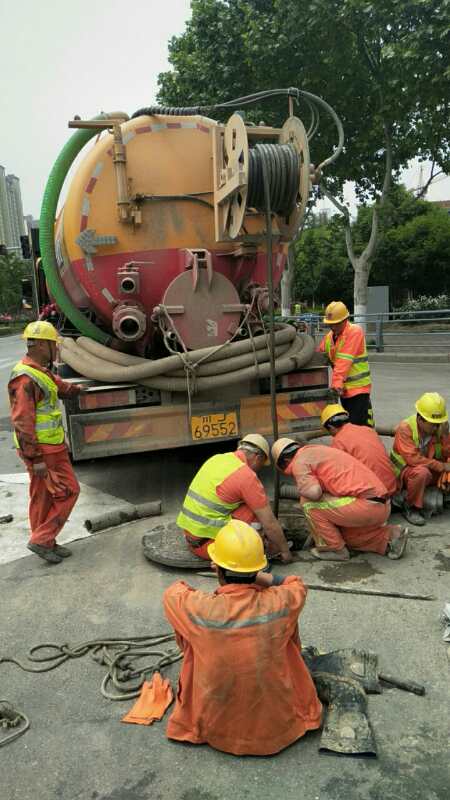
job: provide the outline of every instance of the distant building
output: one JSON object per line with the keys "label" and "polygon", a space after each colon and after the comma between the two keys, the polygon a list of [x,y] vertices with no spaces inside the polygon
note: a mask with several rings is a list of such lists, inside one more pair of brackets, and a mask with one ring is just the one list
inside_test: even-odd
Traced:
{"label": "distant building", "polygon": [[446,211],[449,215],[450,213],[450,200],[438,200],[436,201],[429,201],[430,203],[439,207]]}
{"label": "distant building", "polygon": [[21,256],[21,242],[20,237],[28,234],[25,227],[19,178],[14,175],[6,175],[5,168],[0,165],[0,248],[6,248],[7,252]]}

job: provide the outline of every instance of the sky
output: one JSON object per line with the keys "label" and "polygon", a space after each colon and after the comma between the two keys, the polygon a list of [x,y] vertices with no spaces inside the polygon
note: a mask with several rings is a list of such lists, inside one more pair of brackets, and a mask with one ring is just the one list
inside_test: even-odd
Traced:
{"label": "sky", "polygon": [[[0,164],[20,178],[24,213],[39,217],[42,194],[48,175],[59,152],[72,133],[66,125],[75,114],[86,120],[102,111],[121,110],[131,114],[140,107],[155,102],[158,73],[168,68],[167,47],[170,37],[181,33],[190,14],[190,0],[134,0],[133,4],[118,0],[77,0],[69,5],[68,0],[57,3],[52,0],[0,0]],[[434,184],[427,199],[446,199],[450,197],[450,178]],[[418,185],[418,167],[414,166],[403,176],[409,189]],[[352,191],[349,185],[346,197],[352,205]],[[255,91],[266,88],[258,85]],[[334,98],[326,98],[332,105]]]}

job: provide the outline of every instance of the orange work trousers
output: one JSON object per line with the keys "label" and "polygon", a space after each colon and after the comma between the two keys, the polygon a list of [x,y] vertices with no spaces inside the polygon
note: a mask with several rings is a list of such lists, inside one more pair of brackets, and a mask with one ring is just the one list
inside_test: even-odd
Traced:
{"label": "orange work trousers", "polygon": [[409,506],[413,506],[420,509],[423,507],[425,490],[429,485],[437,482],[438,474],[433,472],[424,465],[411,466],[406,466],[401,473],[401,484],[406,490],[406,501]]}
{"label": "orange work trousers", "polygon": [[[205,560],[209,561],[211,560],[208,554],[207,547],[215,540],[207,538],[194,536],[187,531],[183,531],[186,541],[186,543],[193,554]],[[232,518],[240,520],[250,524],[256,521],[256,517],[253,511],[245,504],[241,504],[237,509],[232,512]]]}
{"label": "orange work trousers", "polygon": [[53,454],[43,454],[42,459],[46,464],[48,472],[47,478],[38,477],[33,472],[31,462],[25,461],[30,478],[29,499],[29,517],[31,532],[30,543],[50,548],[54,547],[57,535],[59,534],[67,520],[79,496],[80,488],[69,458],[67,449]]}
{"label": "orange work trousers", "polygon": [[[302,505],[306,514],[317,549],[321,551],[328,550],[340,551],[345,546],[353,550],[373,552],[384,555],[394,527],[385,525],[390,513],[390,502],[382,503],[354,497],[348,504],[333,506],[333,501],[340,499],[325,494],[322,500],[315,503],[302,499]],[[324,501],[330,504],[324,508]]]}

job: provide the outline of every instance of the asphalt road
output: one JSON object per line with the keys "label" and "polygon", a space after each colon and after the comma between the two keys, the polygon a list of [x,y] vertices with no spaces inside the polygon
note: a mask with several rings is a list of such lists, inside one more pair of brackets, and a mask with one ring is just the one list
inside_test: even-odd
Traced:
{"label": "asphalt road", "polygon": [[[288,570],[303,577],[306,582],[434,594],[432,603],[310,591],[300,622],[301,641],[326,649],[353,647],[378,652],[383,671],[425,683],[428,692],[423,698],[391,689],[369,699],[369,712],[378,748],[378,759],[371,760],[319,755],[319,734],[310,734],[274,758],[236,758],[207,748],[171,743],[165,737],[165,720],[150,727],[123,725],[119,720],[132,704],[107,702],[98,691],[104,669],[85,656],[44,675],[25,673],[12,664],[0,664],[1,697],[7,697],[31,717],[31,729],[21,738],[1,750],[0,795],[7,800],[239,800],[244,798],[304,800],[447,800],[450,782],[448,678],[449,664],[438,616],[445,601],[449,602],[448,580],[450,571],[449,513],[431,521],[425,529],[415,529],[405,559],[397,563],[372,554],[356,556],[348,565],[296,564]],[[179,576],[210,592],[215,581],[175,572],[148,563],[142,556],[141,537],[148,523],[141,521],[135,526],[127,526],[74,543],[74,557],[55,569],[30,556],[0,567],[3,591],[0,618],[0,658],[5,652],[23,657],[32,645],[42,642],[76,642],[101,637],[140,635],[167,630],[161,603],[163,589]],[[112,458],[76,465],[77,474],[86,483],[133,502],[162,498],[166,512],[175,513],[191,476],[212,448],[199,448]],[[380,364],[373,367],[375,412],[378,423],[392,424],[413,411],[413,401],[425,390],[448,391],[448,366]],[[1,430],[0,473],[24,469],[10,445],[10,434]],[[2,358],[13,360],[23,352],[16,337],[0,344]],[[0,391],[3,395],[10,366],[2,368]],[[168,674],[176,684],[176,666]]]}

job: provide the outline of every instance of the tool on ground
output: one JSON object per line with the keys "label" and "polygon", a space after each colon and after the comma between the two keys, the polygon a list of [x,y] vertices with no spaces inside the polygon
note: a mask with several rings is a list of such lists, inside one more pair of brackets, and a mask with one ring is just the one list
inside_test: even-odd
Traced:
{"label": "tool on ground", "polygon": [[25,733],[30,726],[30,722],[28,718],[24,713],[13,707],[11,703],[5,699],[0,699],[0,729],[7,729],[12,731],[9,734],[0,738],[0,747],[10,743]]}
{"label": "tool on ground", "polygon": [[136,505],[124,505],[98,516],[86,519],[84,523],[85,527],[90,533],[94,533],[129,522],[153,516],[159,516],[162,512],[162,505],[160,500]]}
{"label": "tool on ground", "polygon": [[[31,648],[27,656],[29,664],[11,656],[0,656],[0,663],[13,663],[26,672],[41,673],[51,671],[71,659],[80,658],[90,652],[93,659],[99,664],[108,668],[101,685],[101,694],[109,700],[127,700],[139,696],[143,682],[156,672],[182,658],[182,653],[175,647],[163,650],[161,646],[169,642],[175,643],[175,635],[170,633],[133,637],[96,639],[75,645],[48,643],[40,644]],[[115,689],[114,693],[110,689],[110,684]]]}
{"label": "tool on ground", "polygon": [[351,648],[321,654],[315,646],[302,649],[302,656],[311,674],[320,698],[327,705],[319,751],[346,755],[377,756],[376,746],[368,715],[366,694],[382,693],[382,683],[388,683],[399,688],[421,695],[425,694],[425,687],[414,682],[401,680],[378,672],[378,657],[375,653]]}
{"label": "tool on ground", "polygon": [[13,520],[14,519],[12,514],[8,514],[6,515],[0,516],[0,524],[6,524],[12,522]]}
{"label": "tool on ground", "polygon": [[445,603],[443,610],[440,616],[440,620],[443,626],[445,627],[443,635],[443,640],[450,643],[450,603]]}
{"label": "tool on ground", "polygon": [[144,681],[138,699],[133,706],[122,719],[121,722],[145,725],[150,725],[156,720],[161,720],[167,709],[173,701],[173,692],[170,682],[166,677],[164,680],[159,672],[155,672],[151,681]]}

